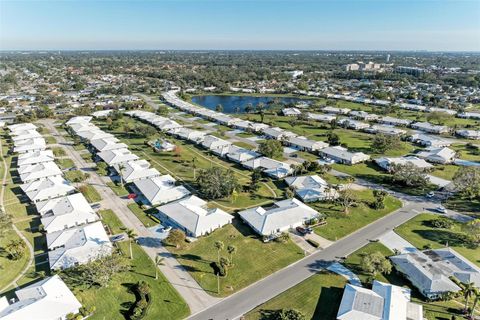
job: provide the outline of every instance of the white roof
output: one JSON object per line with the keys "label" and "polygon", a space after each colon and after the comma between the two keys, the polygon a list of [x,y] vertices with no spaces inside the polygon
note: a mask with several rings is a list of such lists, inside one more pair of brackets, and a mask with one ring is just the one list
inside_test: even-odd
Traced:
{"label": "white roof", "polygon": [[160,176],[160,172],[154,168],[150,168],[150,163],[146,160],[142,159],[140,160],[130,161],[126,163],[124,168],[122,171],[123,178],[127,183],[146,178],[151,177]]}
{"label": "white roof", "polygon": [[99,130],[90,130],[86,131],[83,131],[78,133],[78,136],[90,141],[98,139],[110,138],[114,137],[112,134],[104,132],[105,131]]}
{"label": "white roof", "polygon": [[36,205],[37,210],[43,218],[41,220],[47,233],[63,230],[67,228],[91,222],[97,221],[98,217],[85,198],[80,192],[75,194],[38,202]]}
{"label": "white roof", "polygon": [[193,195],[172,203],[164,205],[158,208],[159,212],[175,222],[195,236],[200,236],[210,232],[224,225],[231,223],[233,216],[218,208],[210,209],[207,206],[207,202]]}
{"label": "white roof", "polygon": [[25,130],[27,131],[22,131],[17,135],[12,135],[12,141],[15,143],[22,140],[30,139],[35,138],[39,138],[43,136],[38,132],[35,130]]}
{"label": "white roof", "polygon": [[308,113],[308,118],[318,121],[329,122],[336,119],[337,117],[336,115],[328,114],[320,114]]}
{"label": "white roof", "polygon": [[98,110],[100,111],[96,111],[92,113],[92,116],[96,118],[107,117],[111,112],[112,114],[113,110]]}
{"label": "white roof", "polygon": [[77,134],[81,133],[79,132],[90,131],[99,131],[100,129],[100,128],[90,123],[76,123],[71,125],[70,124],[70,128]]}
{"label": "white roof", "polygon": [[161,176],[155,177],[134,181],[135,185],[139,190],[152,205],[156,205],[166,203],[180,199],[190,194],[190,192],[184,187],[175,185],[176,180],[169,175],[165,175]]}
{"label": "white roof", "polygon": [[16,294],[18,301],[4,308],[0,308],[0,318],[4,320],[41,320],[64,319],[68,313],[77,313],[82,305],[57,274],[54,276],[47,278],[21,289],[17,290]]}
{"label": "white roof", "polygon": [[290,174],[292,170],[289,164],[282,162],[266,157],[260,157],[253,159],[249,160],[242,163],[242,165],[248,168],[253,170],[257,168],[263,169],[263,172],[271,176],[278,178],[282,178]]}
{"label": "white roof", "polygon": [[320,215],[318,212],[296,199],[288,199],[276,202],[269,208],[258,207],[240,211],[239,214],[256,232],[262,235],[269,235],[275,233],[279,230],[285,230],[285,229],[311,219]]}
{"label": "white roof", "polygon": [[418,153],[417,154],[418,157],[435,162],[449,162],[453,160],[455,156],[456,152],[453,150],[447,147],[440,148],[430,147],[425,150]]}
{"label": "white roof", "polygon": [[323,179],[317,175],[311,176],[304,176],[288,177],[284,179],[287,184],[295,189],[295,193],[304,201],[311,201],[322,200],[326,198],[334,198],[338,197],[338,193],[334,189],[329,187],[328,183]]}
{"label": "white roof", "polygon": [[46,143],[44,139],[45,138],[30,138],[32,139],[27,139],[15,142],[14,145],[14,150],[12,151],[20,153],[37,151],[46,149]]}
{"label": "white roof", "polygon": [[112,138],[106,138],[98,139],[91,141],[91,145],[99,152],[110,150],[121,149],[128,148],[128,146],[124,143],[120,143],[118,139],[114,137]]}
{"label": "white roof", "polygon": [[7,127],[11,132],[12,135],[15,134],[15,132],[18,132],[28,130],[34,130],[38,127],[37,126],[31,123],[21,123],[17,124],[10,125]]}
{"label": "white roof", "polygon": [[444,126],[434,125],[430,123],[426,122],[417,122],[412,124],[411,123],[411,127],[416,129],[425,131],[430,132],[446,132],[450,129],[446,126]]}
{"label": "white roof", "polygon": [[61,169],[53,162],[46,162],[42,163],[23,166],[17,169],[20,175],[21,181],[25,183],[43,178],[62,175]]}
{"label": "white roof", "polygon": [[295,134],[278,127],[269,127],[262,130],[262,131],[264,135],[277,139],[281,139],[283,137],[292,137],[297,135]]}
{"label": "white roof", "polygon": [[54,176],[43,179],[32,181],[28,183],[21,185],[22,190],[25,192],[28,197],[32,202],[36,202],[54,198],[67,195],[76,189],[68,183],[65,179],[60,176]]}
{"label": "white roof", "polygon": [[139,159],[139,157],[132,153],[126,148],[122,148],[124,149],[120,149],[108,150],[97,153],[98,156],[110,166],[113,166],[130,161]]}
{"label": "white roof", "polygon": [[322,154],[327,157],[331,157],[335,159],[339,159],[350,162],[358,162],[367,160],[371,157],[361,152],[351,152],[347,150],[347,149],[340,146],[331,146],[333,147],[328,147],[324,148],[319,151]]}
{"label": "white roof", "polygon": [[212,135],[205,135],[203,140],[202,142],[202,146],[211,150],[217,149],[223,147],[223,146],[227,146],[233,144],[229,141],[219,138]]}
{"label": "white roof", "polygon": [[226,155],[230,160],[238,162],[242,162],[250,160],[261,156],[262,155],[254,151],[239,147],[232,146],[236,148],[229,148],[229,150]]}
{"label": "white roof", "polygon": [[112,249],[112,245],[101,222],[97,222],[79,227],[53,233],[47,235],[47,242],[48,248],[52,251],[48,251],[49,261],[51,269],[65,269],[73,266],[77,264],[83,264],[102,256],[110,254]]}
{"label": "white roof", "polygon": [[298,136],[294,136],[296,137],[289,137],[288,140],[289,143],[294,146],[306,148],[312,150],[318,150],[329,146],[329,144],[321,141],[317,141],[308,139],[304,137]]}
{"label": "white roof", "polygon": [[70,125],[80,123],[89,123],[92,119],[92,117],[90,116],[77,116],[69,119],[66,123],[68,125]]}
{"label": "white roof", "polygon": [[404,165],[408,163],[409,163],[419,168],[420,168],[424,169],[433,167],[433,166],[424,160],[414,156],[407,156],[403,157],[383,157],[375,159],[375,162],[382,168],[386,170],[389,170],[391,166],[395,164],[398,165]]}
{"label": "white roof", "polygon": [[50,162],[55,160],[52,150],[40,150],[36,151],[22,154],[19,155],[17,159],[17,166],[20,167],[25,165],[38,164],[36,163]]}

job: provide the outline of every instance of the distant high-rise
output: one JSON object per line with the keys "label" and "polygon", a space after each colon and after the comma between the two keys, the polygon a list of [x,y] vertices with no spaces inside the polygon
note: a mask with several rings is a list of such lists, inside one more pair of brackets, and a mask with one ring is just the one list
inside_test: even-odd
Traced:
{"label": "distant high-rise", "polygon": [[389,63],[390,59],[390,54],[387,54],[386,61],[386,63]]}

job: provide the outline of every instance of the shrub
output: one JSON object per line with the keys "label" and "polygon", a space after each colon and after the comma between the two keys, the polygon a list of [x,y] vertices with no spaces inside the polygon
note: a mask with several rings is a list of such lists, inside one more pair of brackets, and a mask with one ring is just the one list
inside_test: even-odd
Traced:
{"label": "shrub", "polygon": [[145,281],[139,281],[132,289],[133,293],[135,294],[136,300],[130,309],[128,314],[128,318],[132,320],[139,320],[144,318],[148,310],[149,305],[151,304],[150,287]]}
{"label": "shrub", "polygon": [[311,245],[316,248],[317,248],[321,245],[319,243],[311,239],[310,239],[305,240]]}
{"label": "shrub", "polygon": [[439,218],[431,221],[431,226],[435,228],[439,228],[448,229],[452,228],[453,224],[453,222],[449,219],[443,218]]}

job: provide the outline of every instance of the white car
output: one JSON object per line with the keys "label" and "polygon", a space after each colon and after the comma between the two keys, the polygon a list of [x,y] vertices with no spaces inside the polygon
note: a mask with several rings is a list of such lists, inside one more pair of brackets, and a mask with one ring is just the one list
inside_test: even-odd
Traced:
{"label": "white car", "polygon": [[443,214],[447,213],[447,210],[442,206],[438,206],[440,207],[435,208],[435,212],[436,211],[440,213],[444,213]]}
{"label": "white car", "polygon": [[435,195],[436,194],[432,191],[426,194],[427,199],[428,198],[433,198]]}

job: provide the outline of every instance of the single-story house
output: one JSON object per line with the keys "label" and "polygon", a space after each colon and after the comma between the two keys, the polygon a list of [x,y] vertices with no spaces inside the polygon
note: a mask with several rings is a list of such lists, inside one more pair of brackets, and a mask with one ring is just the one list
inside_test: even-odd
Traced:
{"label": "single-story house", "polygon": [[134,181],[134,185],[150,204],[151,205],[157,205],[166,203],[177,200],[190,195],[190,191],[189,191],[183,186],[176,186],[176,180],[169,175],[164,175],[162,176],[152,177],[145,179]]}
{"label": "single-story house", "polygon": [[67,195],[74,192],[75,188],[68,183],[63,177],[59,176],[53,176],[23,184],[20,186],[22,190],[32,202],[36,203],[37,202],[55,198]]}
{"label": "single-story house", "polygon": [[346,128],[357,130],[361,130],[370,127],[370,124],[363,122],[355,120],[349,118],[346,118],[338,120],[338,124],[343,127]]}
{"label": "single-story house", "polygon": [[197,237],[207,234],[232,222],[233,216],[218,208],[207,208],[207,202],[193,195],[188,197],[162,206],[158,208],[159,217],[162,221],[165,220],[174,224],[184,231],[188,236]]}
{"label": "single-story house", "polygon": [[82,306],[82,305],[62,280],[58,274],[53,276],[43,279],[21,289],[16,290],[15,294],[16,298],[8,301],[6,296],[0,297],[0,319],[5,320],[57,319],[65,320],[69,314],[77,314]]}
{"label": "single-story house", "polygon": [[421,158],[433,163],[446,164],[451,163],[455,160],[456,153],[455,151],[447,147],[439,148],[429,147],[427,149],[416,154],[417,157]]}
{"label": "single-story house", "polygon": [[312,202],[330,199],[334,199],[338,197],[338,193],[334,189],[330,187],[326,181],[317,175],[310,176],[299,176],[289,177],[285,178],[285,182],[291,187],[295,190],[295,194],[304,202]]}
{"label": "single-story house", "polygon": [[244,210],[239,212],[240,217],[257,233],[263,236],[267,236],[280,233],[303,225],[309,221],[320,216],[320,213],[306,205],[299,200],[294,198],[278,201],[269,207],[265,208],[261,206]]}
{"label": "single-story house", "polygon": [[264,135],[268,138],[280,140],[283,138],[289,138],[297,135],[291,132],[290,132],[278,127],[270,127],[262,130],[263,135]]}
{"label": "single-story house", "polygon": [[472,112],[465,112],[463,113],[459,113],[458,116],[460,118],[477,119],[480,119],[480,113]]}
{"label": "single-story house", "polygon": [[426,122],[416,122],[411,124],[411,128],[418,130],[423,131],[430,133],[440,134],[449,132],[449,127],[446,126],[434,125],[430,123]]}
{"label": "single-story house", "polygon": [[480,268],[468,260],[451,248],[448,247],[440,249],[419,251],[392,256],[390,258],[396,270],[403,274],[424,296],[430,299],[438,299],[448,292],[458,292],[461,288],[449,278],[453,276],[465,283],[473,283],[476,287],[480,287]]}
{"label": "single-story house", "polygon": [[22,166],[17,169],[19,173],[21,181],[24,183],[49,177],[57,176],[61,176],[63,174],[60,168],[56,164],[55,162],[46,162],[30,165]]}
{"label": "single-story house", "polygon": [[347,149],[340,146],[332,146],[334,147],[329,147],[319,150],[319,153],[322,157],[333,160],[338,163],[348,164],[351,165],[369,160],[370,156],[365,154],[361,152],[349,152]]}
{"label": "single-story house", "polygon": [[346,108],[339,108],[327,106],[323,108],[322,111],[326,113],[337,114],[343,114],[345,115],[350,113],[351,111],[350,109]]}
{"label": "single-story house", "polygon": [[459,136],[469,139],[476,139],[476,140],[480,139],[480,130],[457,130],[456,133]]}
{"label": "single-story house", "polygon": [[295,136],[293,137],[289,137],[285,144],[287,144],[299,150],[304,151],[315,152],[323,148],[328,147],[328,143],[323,142],[321,141],[311,140],[301,136]]}
{"label": "single-story house", "polygon": [[424,134],[413,134],[413,135],[409,137],[409,140],[420,145],[428,147],[444,147],[449,146],[452,144],[452,140],[443,138],[441,137],[437,137]]}
{"label": "single-story house", "polygon": [[350,117],[367,121],[371,121],[376,120],[380,117],[379,116],[375,114],[371,114],[364,111],[360,111],[354,110],[349,113],[349,115]]}
{"label": "single-story house", "polygon": [[91,130],[93,131],[87,130],[89,131],[83,131],[78,133],[78,136],[85,140],[89,142],[99,139],[113,138],[114,137],[112,134],[104,132],[105,131],[99,130]]}
{"label": "single-story house", "polygon": [[95,118],[105,118],[109,116],[113,111],[113,110],[109,109],[111,110],[101,110],[93,112],[92,115]]}
{"label": "single-story house", "polygon": [[80,264],[84,264],[101,257],[111,254],[113,247],[103,226],[101,220],[97,222],[69,229],[47,234],[47,245],[49,250],[48,255],[49,262],[51,270],[61,270],[70,268]]}
{"label": "single-story house", "polygon": [[29,130],[25,131],[21,131],[18,135],[12,135],[12,141],[15,143],[24,140],[36,138],[41,138],[42,136],[40,133],[35,130]]}
{"label": "single-story house", "polygon": [[371,127],[363,129],[365,130],[363,131],[374,134],[378,133],[386,135],[403,135],[407,133],[407,131],[403,129],[395,128],[394,126],[386,125],[372,125]]}
{"label": "single-story house", "polygon": [[63,230],[97,221],[99,219],[97,215],[85,198],[81,193],[74,194],[48,200],[42,201],[35,204],[38,212],[41,216],[41,221],[46,232],[49,233]]}
{"label": "single-story house", "polygon": [[20,154],[17,158],[17,166],[19,167],[47,162],[51,162],[55,160],[52,150],[43,150],[39,151],[31,152]]}
{"label": "single-story house", "polygon": [[11,135],[15,135],[15,132],[19,132],[29,130],[36,130],[37,128],[37,126],[31,123],[18,123],[20,124],[15,124],[7,126],[8,129],[11,133]]}
{"label": "single-story house", "polygon": [[116,170],[120,165],[124,165],[129,161],[131,161],[139,159],[139,157],[132,153],[126,148],[121,149],[109,150],[108,150],[97,153],[97,154],[103,161],[107,163],[108,166],[113,166]]}
{"label": "single-story house", "polygon": [[372,289],[368,289],[350,284],[346,284],[337,315],[337,320],[357,320],[361,319],[366,320],[423,320],[423,309],[422,305],[411,302],[411,293],[410,289],[374,280],[373,282]]}
{"label": "single-story house", "polygon": [[215,136],[211,135],[208,135],[204,136],[204,140],[201,142],[202,146],[212,151],[223,148],[223,147],[228,146],[232,144],[230,141],[224,140]]}
{"label": "single-story house", "polygon": [[77,135],[82,132],[89,131],[101,131],[101,129],[95,125],[90,123],[77,123],[69,126],[71,132],[75,133]]}
{"label": "single-story house", "polygon": [[299,116],[303,112],[297,108],[286,108],[282,109],[283,116],[295,117]]}
{"label": "single-story house", "polygon": [[260,157],[253,159],[249,160],[242,163],[243,166],[251,170],[256,170],[254,169],[261,168],[262,172],[271,177],[279,179],[284,177],[290,175],[293,171],[289,164],[282,162],[266,157]]}
{"label": "single-story house", "polygon": [[196,143],[201,143],[204,139],[206,133],[201,131],[191,129],[189,128],[183,127],[169,132],[171,134],[179,138],[187,140]]}
{"label": "single-story house", "polygon": [[123,170],[121,170],[121,174],[125,182],[128,183],[147,178],[159,176],[162,174],[158,170],[154,168],[150,168],[150,164],[147,160],[141,159],[142,160],[129,161],[125,164]]}
{"label": "single-story house", "polygon": [[99,152],[110,150],[123,149],[128,148],[128,146],[124,143],[119,142],[118,138],[112,137],[114,138],[107,138],[97,139],[90,142],[91,145]]}
{"label": "single-story house", "polygon": [[46,149],[46,143],[44,139],[45,138],[31,138],[33,139],[28,139],[19,141],[14,143],[14,146],[13,151],[19,153],[26,153],[30,152],[41,151]]}
{"label": "single-story house", "polygon": [[70,118],[65,124],[69,126],[73,124],[88,123],[92,120],[92,117],[90,116],[76,116],[71,118]]}
{"label": "single-story house", "polygon": [[376,120],[380,123],[391,125],[400,126],[408,126],[412,121],[404,119],[395,118],[387,116],[386,116]]}
{"label": "single-story house", "polygon": [[234,149],[229,151],[226,155],[226,157],[232,161],[239,163],[240,163],[257,158],[261,156],[262,155],[254,151],[244,148],[239,147],[235,147]]}
{"label": "single-story house", "polygon": [[376,162],[378,166],[387,171],[391,170],[393,165],[404,165],[408,163],[409,163],[420,169],[428,169],[433,167],[432,165],[424,160],[414,156],[407,156],[403,157],[382,157],[375,159],[375,163]]}
{"label": "single-story house", "polygon": [[326,122],[330,123],[332,121],[337,119],[337,117],[336,115],[326,114],[322,114],[308,113],[307,117],[312,120],[322,122]]}

